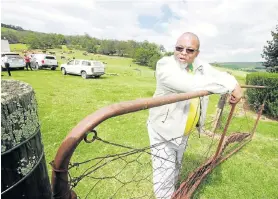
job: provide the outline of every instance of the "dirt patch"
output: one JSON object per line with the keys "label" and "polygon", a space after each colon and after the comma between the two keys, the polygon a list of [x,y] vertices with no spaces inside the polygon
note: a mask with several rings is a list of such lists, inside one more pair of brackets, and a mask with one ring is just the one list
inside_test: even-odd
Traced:
{"label": "dirt patch", "polygon": [[[252,115],[253,120],[254,119],[257,119],[257,115],[258,113],[253,110],[248,103],[246,98],[243,98],[241,103],[242,103],[243,110],[241,111],[247,112]],[[260,120],[264,121],[271,122],[277,121],[278,123],[278,118],[274,118],[270,116],[262,115],[261,116]]]}

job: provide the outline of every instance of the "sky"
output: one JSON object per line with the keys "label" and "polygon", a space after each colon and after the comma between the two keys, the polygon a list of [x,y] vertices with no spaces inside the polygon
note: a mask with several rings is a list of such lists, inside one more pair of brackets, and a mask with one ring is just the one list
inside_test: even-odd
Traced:
{"label": "sky", "polygon": [[166,0],[59,0],[1,0],[1,23],[16,25],[28,30],[50,33],[59,33],[68,35],[72,35],[88,33],[90,36],[102,39],[132,40],[141,41],[147,40],[164,46],[167,51],[173,51],[177,38],[184,32],[192,32],[198,35],[200,42],[200,58],[209,62],[246,62],[263,61],[261,55],[263,48],[267,43],[267,41],[272,39],[271,33],[278,24],[278,0],[272,0]]}

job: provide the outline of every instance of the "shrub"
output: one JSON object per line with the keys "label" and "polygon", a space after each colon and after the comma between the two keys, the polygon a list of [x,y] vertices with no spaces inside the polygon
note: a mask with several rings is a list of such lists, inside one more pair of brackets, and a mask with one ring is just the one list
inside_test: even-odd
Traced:
{"label": "shrub", "polygon": [[258,110],[259,106],[263,103],[264,99],[266,100],[264,110],[264,114],[271,116],[275,118],[278,118],[278,74],[272,73],[256,72],[258,73],[252,73],[247,75],[246,80],[246,84],[251,85],[258,85],[267,86],[270,88],[264,89],[247,89],[246,95],[247,94],[248,103],[256,110]]}

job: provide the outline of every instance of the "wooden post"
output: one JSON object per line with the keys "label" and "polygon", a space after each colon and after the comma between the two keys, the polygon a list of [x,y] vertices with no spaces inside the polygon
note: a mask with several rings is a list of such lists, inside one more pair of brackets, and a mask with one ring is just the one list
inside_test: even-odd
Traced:
{"label": "wooden post", "polygon": [[221,125],[221,117],[223,112],[224,106],[225,106],[228,95],[229,94],[225,94],[221,95],[221,96],[218,102],[217,111],[216,115],[214,119],[213,125],[213,129],[212,132],[215,133],[217,128],[219,128]]}
{"label": "wooden post", "polygon": [[1,196],[3,199],[18,198],[47,199],[52,198],[51,188],[46,165],[42,142],[38,115],[37,112],[37,105],[34,92],[31,86],[22,82],[14,80],[2,80],[1,103],[1,175]]}

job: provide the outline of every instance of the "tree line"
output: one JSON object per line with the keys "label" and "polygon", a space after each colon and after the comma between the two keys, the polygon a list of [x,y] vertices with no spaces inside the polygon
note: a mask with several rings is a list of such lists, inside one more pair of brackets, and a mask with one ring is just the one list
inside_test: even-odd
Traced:
{"label": "tree line", "polygon": [[7,29],[1,28],[1,39],[6,39],[12,44],[20,43],[27,44],[30,49],[41,49],[43,50],[57,48],[62,48],[62,45],[66,45],[69,50],[75,49],[80,50],[84,50],[90,53],[96,53],[106,55],[114,55],[133,58],[134,62],[138,64],[147,66],[155,69],[156,62],[165,54],[168,55],[173,54],[170,52],[166,52],[164,46],[153,43],[147,41],[139,42],[133,40],[123,41],[122,40],[100,39],[93,37],[86,33],[83,35],[66,35],[51,33],[43,33],[26,30],[20,27],[11,25],[1,24],[1,26]]}
{"label": "tree line", "polygon": [[[1,23],[1,33],[1,39],[7,39],[11,44],[20,43],[27,44],[30,49],[44,49],[62,48],[62,45],[66,45],[70,49],[75,49],[84,50],[90,53],[97,53],[105,55],[114,55],[128,57],[133,58],[134,62],[139,64],[148,66],[154,69],[156,63],[164,54],[169,55],[174,54],[171,52],[166,52],[164,46],[151,43],[147,41],[139,42],[132,40],[125,41],[106,39],[103,40],[93,37],[86,33],[83,35],[66,35],[51,33],[43,33],[26,30],[19,26],[9,25]],[[278,24],[275,31],[271,32],[273,38],[271,41],[267,41],[267,45],[263,48],[262,57],[266,60],[263,64],[268,72],[278,72]]]}
{"label": "tree line", "polygon": [[1,27],[3,27],[15,30],[21,31],[25,30],[21,27],[19,26],[10,25],[1,23]]}

